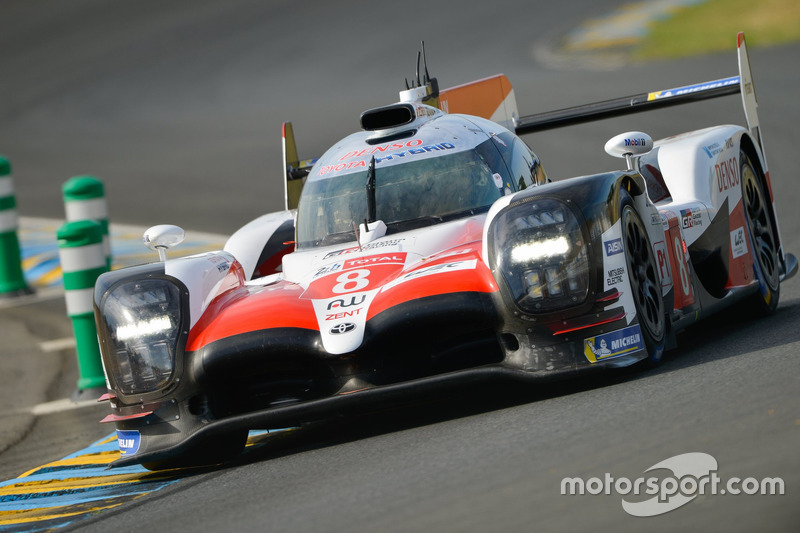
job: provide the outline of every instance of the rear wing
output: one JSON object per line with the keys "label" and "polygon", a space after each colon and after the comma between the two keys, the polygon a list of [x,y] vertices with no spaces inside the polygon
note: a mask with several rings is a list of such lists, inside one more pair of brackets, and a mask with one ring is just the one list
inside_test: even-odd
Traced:
{"label": "rear wing", "polygon": [[[747,127],[756,143],[766,163],[757,113],[757,101],[744,33],[738,33],[737,40],[739,75],[671,89],[650,92],[519,117],[513,88],[507,78],[501,74],[444,90],[439,93],[434,78],[430,78],[425,68],[425,78],[421,83],[430,99],[431,104],[448,113],[460,113],[478,116],[497,122],[520,135],[657,109],[740,93],[742,98]],[[299,161],[290,122],[284,124],[284,167],[286,171],[286,200],[287,210],[296,207],[303,181],[315,160]],[[419,55],[417,80],[419,80]],[[438,93],[438,104],[435,97]]]}
{"label": "rear wing", "polygon": [[747,127],[763,155],[764,148],[761,136],[757,112],[758,106],[744,33],[739,33],[737,37],[739,75],[711,81],[665,90],[650,92],[521,117],[515,128],[517,134],[524,134],[656,109],[664,108],[707,99],[741,93]]}
{"label": "rear wing", "polygon": [[748,55],[746,48],[744,33],[739,33],[737,39],[739,70],[740,75],[676,88],[645,93],[558,110],[521,117],[516,127],[517,134],[523,134],[655,109],[663,108],[732,94],[741,93],[748,127],[761,148],[761,140],[758,130],[757,105]]}

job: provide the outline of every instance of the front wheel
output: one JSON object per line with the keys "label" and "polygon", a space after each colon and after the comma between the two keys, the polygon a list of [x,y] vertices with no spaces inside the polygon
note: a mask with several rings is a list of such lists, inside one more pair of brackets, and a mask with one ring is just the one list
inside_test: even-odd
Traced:
{"label": "front wheel", "polygon": [[748,155],[742,151],[740,155],[743,204],[754,261],[753,265],[759,285],[759,290],[748,303],[761,315],[768,315],[774,312],[778,304],[780,292],[778,249],[776,234],[773,227],[766,197],[760,175],[752,163]]}
{"label": "front wheel", "polygon": [[631,204],[629,200],[623,203],[621,211],[621,220],[627,268],[638,321],[650,361],[655,364],[660,361],[664,349],[666,332],[666,318],[661,285],[653,250],[643,223]]}

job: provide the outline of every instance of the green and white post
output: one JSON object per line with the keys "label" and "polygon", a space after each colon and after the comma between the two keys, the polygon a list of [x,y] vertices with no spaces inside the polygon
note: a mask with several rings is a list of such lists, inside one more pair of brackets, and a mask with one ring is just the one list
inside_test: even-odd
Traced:
{"label": "green and white post", "polygon": [[21,252],[17,233],[18,227],[18,219],[10,163],[7,158],[0,156],[0,298],[13,297],[28,294],[32,292],[26,284],[21,264]]}
{"label": "green and white post", "polygon": [[92,220],[100,223],[103,233],[103,248],[109,270],[112,262],[109,232],[108,214],[103,182],[94,176],[85,175],[72,177],[63,184],[62,189],[66,218],[67,222],[74,222],[84,220]]}
{"label": "green and white post", "polygon": [[59,254],[63,276],[67,313],[72,321],[76,344],[79,372],[80,376],[77,384],[79,391],[107,386],[103,370],[94,315],[93,293],[96,280],[100,275],[108,270],[103,245],[103,230],[100,223],[89,220],[67,222],[57,230]]}

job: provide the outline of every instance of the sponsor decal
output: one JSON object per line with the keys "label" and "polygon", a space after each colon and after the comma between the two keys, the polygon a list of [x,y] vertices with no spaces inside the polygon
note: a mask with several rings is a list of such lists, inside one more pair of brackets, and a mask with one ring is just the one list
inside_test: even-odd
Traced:
{"label": "sponsor decal", "polygon": [[335,251],[329,253],[324,256],[323,260],[345,254],[355,253],[363,251],[395,246],[399,246],[406,238],[402,238],[400,239],[391,239],[373,242],[362,245],[361,248],[357,247],[353,247]]}
{"label": "sponsor decal", "polygon": [[644,138],[627,138],[623,140],[626,147],[636,147],[640,146],[644,147],[647,146],[647,140]]}
{"label": "sponsor decal", "polygon": [[403,252],[401,253],[374,255],[346,260],[344,263],[344,269],[354,268],[376,264],[405,264],[407,254]]}
{"label": "sponsor decal", "polygon": [[349,152],[339,159],[339,161],[344,161],[348,159],[364,157],[364,156],[373,155],[377,153],[384,153],[390,150],[400,150],[404,148],[413,148],[421,146],[424,142],[420,139],[414,139],[404,142],[397,142],[380,145],[367,149]]}
{"label": "sponsor decal", "polygon": [[139,450],[141,440],[140,432],[135,430],[116,430],[119,450],[122,455],[133,455]]}
{"label": "sponsor decal", "polygon": [[338,262],[319,268],[312,277],[313,280],[319,277],[324,276],[328,274],[342,270],[344,263]]}
{"label": "sponsor decal", "polygon": [[411,155],[419,155],[427,153],[427,152],[454,149],[455,145],[448,143],[438,143],[440,144],[426,146],[418,148],[413,148],[406,151],[394,152],[382,157],[375,157],[376,164],[386,161],[392,160],[396,158],[401,158],[406,156],[406,154]]}
{"label": "sponsor decal", "polygon": [[655,226],[662,225],[662,216],[658,213],[651,213],[650,217],[651,219],[651,225]]}
{"label": "sponsor decal", "polygon": [[623,267],[619,267],[607,271],[607,275],[606,286],[608,287],[619,284],[623,282],[624,269]]}
{"label": "sponsor decal", "polygon": [[653,246],[656,255],[662,287],[668,287],[672,286],[672,279],[669,256],[665,241],[658,241]]}
{"label": "sponsor decal", "polygon": [[732,255],[734,259],[747,254],[748,250],[745,235],[744,227],[740,227],[730,232],[730,236]]}
{"label": "sponsor decal", "polygon": [[357,294],[359,295],[354,295],[344,298],[332,300],[327,306],[328,310],[351,307],[361,305],[366,300],[367,296],[366,294]]}
{"label": "sponsor decal", "polygon": [[702,213],[696,208],[688,208],[680,211],[681,217],[681,228],[686,229],[691,228],[697,226],[702,226]]}
{"label": "sponsor decal", "polygon": [[703,91],[716,88],[720,88],[739,84],[740,82],[739,76],[735,76],[713,82],[697,84],[661,91],[652,92],[648,94],[648,101],[677,96]]}
{"label": "sponsor decal", "polygon": [[615,255],[623,251],[623,247],[621,238],[617,238],[610,241],[604,241],[604,247],[606,255],[609,256]]}
{"label": "sponsor decal", "polygon": [[359,315],[364,308],[358,308],[351,311],[344,311],[336,313],[330,314],[326,314],[325,319],[327,321],[344,319],[345,318],[353,318]]}
{"label": "sponsor decal", "polygon": [[707,146],[703,146],[704,151],[710,159],[719,154],[722,153],[723,149],[719,143],[714,143]]}
{"label": "sponsor decal", "polygon": [[477,259],[471,259],[446,263],[442,263],[409,272],[386,284],[382,290],[385,291],[402,283],[412,280],[431,275],[457,271],[462,270],[475,269],[477,266]]}
{"label": "sponsor decal", "polygon": [[593,337],[588,338],[584,340],[584,353],[588,360],[592,363],[625,355],[645,349],[639,325],[636,324],[625,328]]}
{"label": "sponsor decal", "polygon": [[[376,165],[384,161],[387,161],[435,152],[456,149],[455,145],[447,142],[423,146],[421,140],[415,140],[404,143],[394,143],[369,149],[358,151],[350,152],[340,159],[342,162],[332,165],[322,165],[316,175],[322,176],[330,173],[367,167],[367,159],[362,159],[354,161],[343,162],[348,159],[370,155],[375,157]],[[374,154],[378,153],[384,153],[382,149],[390,146],[395,150],[380,156]]]}
{"label": "sponsor decal", "polygon": [[347,333],[356,329],[356,325],[352,323],[342,323],[334,326],[329,330],[332,335],[336,335],[343,334]]}
{"label": "sponsor decal", "polygon": [[715,169],[718,192],[722,192],[739,186],[740,180],[739,176],[738,159],[737,157],[732,157],[715,165]]}

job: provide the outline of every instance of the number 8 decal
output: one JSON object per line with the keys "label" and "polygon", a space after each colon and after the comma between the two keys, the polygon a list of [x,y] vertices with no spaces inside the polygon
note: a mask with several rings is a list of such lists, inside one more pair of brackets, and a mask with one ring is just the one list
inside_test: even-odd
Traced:
{"label": "number 8 decal", "polygon": [[367,278],[371,271],[364,269],[358,269],[345,272],[341,274],[336,278],[337,284],[331,289],[333,293],[340,294],[361,290],[365,288],[369,285],[369,281]]}
{"label": "number 8 decal", "polygon": [[683,290],[683,294],[688,296],[690,293],[690,285],[689,274],[685,262],[685,258],[680,238],[675,237],[674,241],[675,255],[679,269],[681,284]]}

